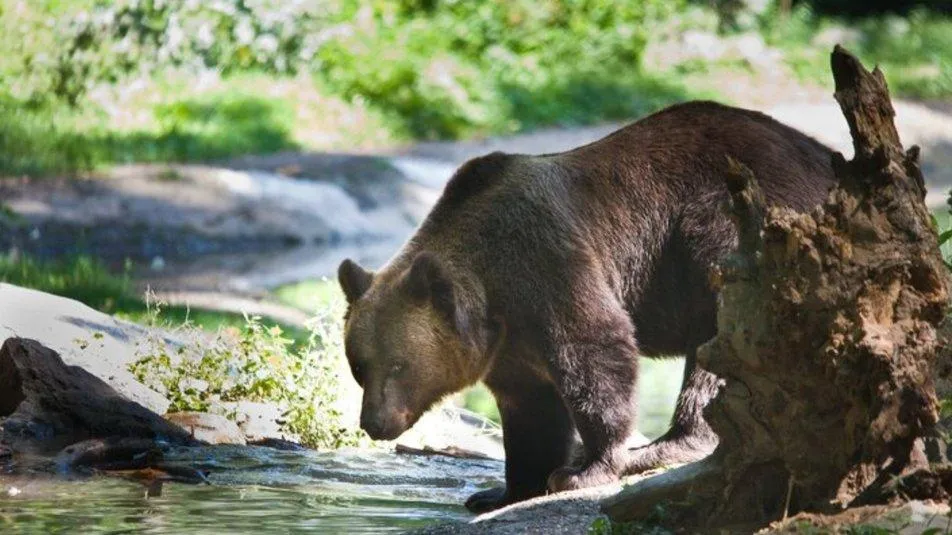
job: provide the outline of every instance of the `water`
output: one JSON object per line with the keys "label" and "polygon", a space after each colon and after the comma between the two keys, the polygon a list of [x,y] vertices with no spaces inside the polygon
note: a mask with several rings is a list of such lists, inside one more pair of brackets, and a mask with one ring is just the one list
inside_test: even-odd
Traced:
{"label": "water", "polygon": [[210,469],[210,485],[166,483],[150,492],[144,483],[103,476],[78,479],[47,477],[29,479],[0,476],[0,533],[107,533],[188,534],[346,533],[350,534],[397,532],[434,522],[472,518],[461,505],[472,492],[501,484],[503,467],[500,461],[464,460],[440,456],[397,455],[384,452],[286,452],[260,447],[227,447],[183,449],[167,456],[171,463]]}

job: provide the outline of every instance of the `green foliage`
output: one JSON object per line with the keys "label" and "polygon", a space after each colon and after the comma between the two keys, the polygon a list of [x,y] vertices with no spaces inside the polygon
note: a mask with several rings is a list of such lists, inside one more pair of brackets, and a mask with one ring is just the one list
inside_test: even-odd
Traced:
{"label": "green foliage", "polygon": [[62,107],[45,103],[29,104],[15,100],[8,95],[3,94],[4,87],[0,84],[0,174],[36,174],[65,169],[87,169],[91,167],[93,158],[86,143],[81,139],[64,133],[58,123],[60,116],[57,110]]}
{"label": "green foliage", "polygon": [[274,72],[292,72],[309,57],[303,47],[323,23],[322,10],[302,2],[223,0],[198,1],[188,0],[83,0],[76,2],[41,1],[35,3],[22,0],[0,12],[0,20],[5,30],[0,38],[0,50],[7,52],[0,60],[0,73],[17,82],[11,86],[13,96],[25,101],[39,102],[57,99],[76,106],[90,89],[100,83],[113,83],[125,78],[150,74],[173,66],[194,70],[206,68],[226,73],[237,70],[258,69]]}
{"label": "green foliage", "polygon": [[325,278],[318,280],[307,280],[282,286],[274,290],[275,297],[281,302],[308,312],[323,309],[344,298],[343,294],[336,279]]}
{"label": "green foliage", "polygon": [[128,272],[118,277],[108,273],[100,263],[88,256],[79,256],[52,262],[40,262],[28,256],[0,255],[0,281],[9,283],[75,299],[101,311],[113,312],[119,309],[129,309],[134,300],[130,296]]}
{"label": "green foliage", "polygon": [[[511,132],[540,126],[590,123],[642,115],[675,101],[698,95],[679,82],[650,76],[640,68],[644,47],[660,22],[682,12],[686,1],[650,0],[618,3],[607,0],[491,0],[483,2],[456,0],[332,0],[325,2],[284,2],[280,0],[80,0],[75,2],[13,0],[0,9],[0,155],[0,174],[47,174],[85,170],[114,162],[204,160],[297,148],[292,132],[311,99],[237,91],[196,97],[190,84],[162,84],[215,71],[230,82],[252,74],[282,82],[296,72],[324,94],[385,121],[386,139],[456,138]],[[784,13],[775,0],[763,14],[751,11],[719,26],[722,31],[755,31],[784,53],[784,61],[803,80],[829,85],[829,29],[867,63],[881,63],[895,95],[938,99],[952,94],[952,16],[914,10],[907,19],[885,15],[846,22],[817,14],[803,1]],[[161,102],[112,102],[112,93],[122,93],[127,85],[142,84],[163,95]],[[679,66],[675,73],[747,67],[696,62]],[[717,3],[723,16],[742,4],[733,1]],[[117,107],[126,115],[146,116],[130,124],[116,118]],[[328,116],[317,103],[312,122]],[[694,4],[692,12],[711,10]]]}
{"label": "green foliage", "polygon": [[538,125],[580,123],[639,115],[686,96],[682,87],[647,77],[640,69],[641,54],[652,24],[673,12],[681,3],[656,0],[618,4],[607,0],[488,1],[335,0],[323,3],[231,0],[93,0],[70,2],[17,0],[14,9],[0,9],[0,25],[11,30],[0,34],[0,77],[9,83],[0,84],[0,174],[40,174],[83,170],[112,162],[210,159],[246,152],[264,153],[294,147],[288,133],[295,113],[257,95],[222,96],[196,101],[184,97],[189,87],[177,89],[182,96],[157,105],[148,125],[116,126],[114,106],[102,89],[116,90],[134,81],[151,83],[214,71],[230,79],[251,72],[279,78],[298,72],[311,73],[316,87],[385,118],[394,136],[409,138],[448,138],[513,131]]}
{"label": "green foliage", "polygon": [[896,535],[900,533],[900,529],[896,529],[879,526],[863,524],[858,524],[860,525],[847,526],[843,529],[843,533],[847,535]]}
{"label": "green foliage", "polygon": [[[474,133],[507,131],[554,122],[584,122],[625,116],[651,108],[657,103],[640,101],[639,97],[649,84],[630,83],[642,79],[640,61],[650,24],[672,13],[680,2],[650,1],[621,3],[590,0],[511,1],[469,2],[448,0],[428,2],[369,2],[360,9],[341,1],[333,37],[316,51],[321,80],[348,99],[361,98],[386,111],[406,134],[419,138],[458,137]],[[673,96],[665,90],[659,100],[669,102]]]}
{"label": "green foliage", "polygon": [[284,149],[294,148],[287,125],[293,118],[289,109],[276,102],[264,100],[247,95],[224,94],[210,96],[199,99],[187,99],[157,106],[154,113],[160,127],[160,134],[155,137],[158,155],[154,160],[189,160],[215,158],[245,153],[264,152],[273,152]]}
{"label": "green foliage", "polygon": [[663,505],[658,505],[651,513],[641,520],[629,522],[616,522],[606,517],[601,516],[595,519],[588,529],[588,535],[671,535],[673,531],[663,526],[667,513]]}
{"label": "green foliage", "polygon": [[891,90],[898,94],[922,98],[939,98],[952,96],[952,16],[942,16],[920,10],[912,12],[906,19],[894,16],[867,20],[859,25],[862,35],[860,51],[863,56],[879,64],[886,74]]}
{"label": "green foliage", "polygon": [[247,317],[244,327],[220,330],[211,341],[202,336],[194,336],[194,343],[176,347],[158,339],[154,340],[148,354],[130,366],[130,370],[138,380],[166,396],[171,402],[170,411],[215,411],[217,402],[255,401],[276,403],[284,412],[284,430],[313,448],[335,448],[357,444],[362,435],[346,428],[336,407],[339,373],[343,369],[340,322],[332,318],[330,309],[314,322],[310,337],[302,347],[297,347],[292,339],[286,337],[280,327],[266,327],[258,317]]}
{"label": "green foliage", "polygon": [[795,6],[790,13],[779,13],[775,4],[760,17],[759,30],[768,43],[784,50],[784,60],[800,78],[816,83],[830,86],[829,65],[830,43],[817,38],[824,33],[839,34],[836,40],[858,55],[864,63],[878,65],[883,71],[894,96],[919,98],[944,98],[952,96],[952,15],[943,15],[921,9],[911,12],[908,16],[884,15],[849,21],[819,15],[804,3]]}
{"label": "green foliage", "polygon": [[462,404],[465,408],[496,423],[501,423],[501,417],[495,399],[490,391],[484,385],[480,384],[469,389],[463,393]]}
{"label": "green foliage", "polygon": [[940,400],[940,418],[945,419],[952,418],[952,398]]}
{"label": "green foliage", "polygon": [[197,98],[182,98],[157,105],[152,112],[152,129],[111,129],[108,116],[88,110],[78,110],[56,101],[39,103],[31,107],[4,97],[0,87],[0,173],[14,174],[46,174],[92,169],[101,164],[128,162],[159,162],[207,160],[251,153],[264,153],[298,148],[291,138],[289,127],[294,115],[286,104],[239,92],[214,93]]}

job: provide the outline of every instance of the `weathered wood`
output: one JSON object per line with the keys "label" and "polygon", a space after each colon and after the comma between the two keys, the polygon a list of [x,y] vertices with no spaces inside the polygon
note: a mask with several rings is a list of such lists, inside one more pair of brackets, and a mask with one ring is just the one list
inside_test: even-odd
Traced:
{"label": "weathered wood", "polygon": [[917,150],[904,151],[893,123],[893,110],[882,73],[869,73],[852,54],[837,46],[832,55],[836,94],[853,136],[856,156],[848,162],[838,154],[834,166],[839,182],[826,203],[810,214],[766,207],[754,175],[735,164],[729,182],[733,212],[741,237],[737,253],[722,266],[715,282],[721,285],[717,336],[699,350],[699,364],[727,381],[725,387],[704,413],[722,442],[704,464],[703,477],[690,481],[690,470],[682,470],[676,486],[687,490],[679,496],[671,496],[672,483],[659,494],[637,485],[606,503],[606,511],[615,519],[632,520],[654,505],[687,504],[668,519],[712,525],[763,523],[800,510],[824,511],[896,497],[884,489],[891,479],[921,467],[915,454],[915,441],[929,432],[938,419],[933,368],[939,343],[937,327],[944,317],[949,297],[949,279],[926,206]]}
{"label": "weathered wood", "polygon": [[90,439],[112,437],[132,437],[158,440],[172,444],[195,444],[186,431],[170,423],[144,407],[122,396],[100,379],[79,367],[66,365],[56,352],[35,341],[21,338],[9,338],[0,349],[0,439],[18,452],[53,453],[70,444]]}

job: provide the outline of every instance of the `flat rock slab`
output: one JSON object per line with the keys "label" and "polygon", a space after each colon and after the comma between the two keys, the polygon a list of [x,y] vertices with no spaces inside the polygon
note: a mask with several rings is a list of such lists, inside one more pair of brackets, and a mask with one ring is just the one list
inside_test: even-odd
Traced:
{"label": "flat rock slab", "polygon": [[620,486],[608,486],[556,494],[536,498],[515,504],[477,517],[469,523],[443,523],[410,532],[415,535],[438,535],[449,534],[470,535],[497,534],[501,535],[538,534],[542,535],[557,534],[573,535],[586,534],[594,521],[602,515],[598,507],[601,499],[619,490]]}
{"label": "flat rock slab", "polygon": [[[588,534],[593,523],[600,518],[608,520],[600,510],[600,504],[620,491],[623,485],[617,484],[550,495],[514,504],[499,510],[478,516],[468,523],[442,523],[407,532],[413,535],[504,535],[530,534],[583,535]],[[894,533],[904,535],[919,535],[933,528],[938,529],[937,533],[946,533],[952,524],[952,513],[948,504],[919,501],[911,501],[900,505],[864,507],[846,510],[836,515],[800,514],[762,529],[758,534],[775,535],[787,533],[825,533],[844,532]],[[626,484],[649,480],[649,476],[635,476],[626,480]],[[745,527],[727,531],[739,533],[750,532],[757,528]],[[859,529],[847,531],[851,527]]]}
{"label": "flat rock slab", "polygon": [[0,343],[10,337],[20,337],[36,340],[57,353],[66,365],[79,366],[115,389],[118,393],[158,414],[166,413],[169,403],[165,397],[141,384],[127,370],[128,365],[138,360],[138,344],[149,334],[140,326],[119,320],[95,310],[77,301],[0,282]]}
{"label": "flat rock slab", "polygon": [[209,413],[184,411],[166,414],[164,418],[169,422],[185,430],[192,438],[212,445],[225,444],[234,444],[243,445],[247,442],[244,434],[236,423],[221,415]]}
{"label": "flat rock slab", "polygon": [[503,535],[532,534],[546,535],[551,534],[587,534],[595,519],[606,517],[601,511],[601,504],[603,500],[617,494],[623,487],[650,478],[660,471],[652,471],[647,473],[628,477],[618,483],[574,491],[563,492],[539,497],[510,505],[501,509],[480,515],[467,523],[442,523],[409,532],[415,535],[459,534],[468,535],[499,534]]}

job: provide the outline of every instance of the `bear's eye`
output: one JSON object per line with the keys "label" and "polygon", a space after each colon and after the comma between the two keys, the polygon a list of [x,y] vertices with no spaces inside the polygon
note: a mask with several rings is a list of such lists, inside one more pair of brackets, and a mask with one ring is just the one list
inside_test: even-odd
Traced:
{"label": "bear's eye", "polygon": [[392,373],[397,374],[401,372],[405,369],[405,365],[402,363],[397,363],[392,366]]}
{"label": "bear's eye", "polygon": [[360,364],[353,364],[352,371],[354,377],[359,386],[363,386],[363,379],[362,375],[363,369]]}

